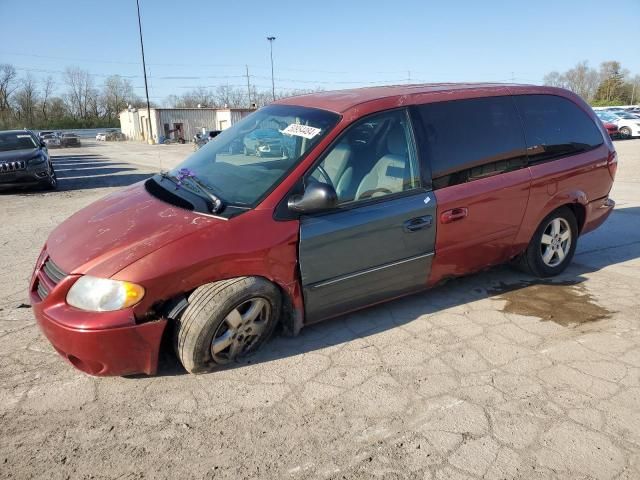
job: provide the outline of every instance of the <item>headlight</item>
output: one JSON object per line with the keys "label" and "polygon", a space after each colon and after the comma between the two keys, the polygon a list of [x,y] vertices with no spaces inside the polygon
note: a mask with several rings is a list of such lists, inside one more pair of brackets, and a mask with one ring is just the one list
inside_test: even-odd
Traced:
{"label": "headlight", "polygon": [[83,310],[94,311],[114,311],[130,307],[141,301],[144,295],[145,291],[143,287],[129,282],[99,278],[87,275],[82,277],[75,282],[67,294],[66,301],[70,305]]}
{"label": "headlight", "polygon": [[29,164],[33,165],[42,163],[45,161],[45,157],[39,154],[29,160]]}

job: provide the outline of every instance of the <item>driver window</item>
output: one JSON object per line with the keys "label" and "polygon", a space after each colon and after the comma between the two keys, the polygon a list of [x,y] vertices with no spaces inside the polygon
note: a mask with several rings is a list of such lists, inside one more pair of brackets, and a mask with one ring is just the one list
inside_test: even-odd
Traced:
{"label": "driver window", "polygon": [[380,197],[413,189],[420,186],[420,177],[412,141],[409,120],[405,110],[396,110],[365,118],[350,127],[327,153],[322,161],[310,174],[308,180],[325,183],[335,188],[338,198],[339,204],[343,204]]}

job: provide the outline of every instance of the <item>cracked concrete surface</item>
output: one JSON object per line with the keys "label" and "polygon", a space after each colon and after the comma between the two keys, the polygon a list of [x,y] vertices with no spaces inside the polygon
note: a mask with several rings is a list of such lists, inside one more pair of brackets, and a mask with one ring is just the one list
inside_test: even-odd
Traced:
{"label": "cracked concrete surface", "polygon": [[[557,323],[528,312],[525,305],[516,310],[507,307],[514,289],[526,297],[529,278],[505,266],[454,281],[442,287],[305,329],[298,338],[275,337],[255,356],[227,370],[197,376],[185,375],[170,353],[163,354],[158,376],[133,378],[91,378],[64,363],[37,330],[29,308],[25,308],[27,283],[38,252],[51,229],[74,211],[119,187],[139,180],[152,171],[161,151],[165,168],[188,149],[134,145],[146,166],[132,164],[127,145],[90,145],[81,149],[57,151],[61,191],[53,193],[12,192],[0,195],[0,478],[263,478],[570,479],[640,479],[640,140],[616,142],[620,163],[613,194],[618,206],[603,228],[580,239],[574,263],[545,294],[532,290],[542,302],[555,291],[568,301],[582,302],[586,296],[607,314],[603,319],[582,324],[578,308],[575,322]],[[63,156],[88,154],[85,170],[69,168]],[[500,285],[510,285],[510,293],[495,292]]]}

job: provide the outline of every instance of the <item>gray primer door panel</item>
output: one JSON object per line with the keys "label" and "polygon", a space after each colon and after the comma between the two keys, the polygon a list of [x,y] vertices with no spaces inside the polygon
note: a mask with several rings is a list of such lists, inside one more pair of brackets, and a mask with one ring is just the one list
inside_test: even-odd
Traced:
{"label": "gray primer door panel", "polygon": [[301,218],[299,255],[307,324],[354,309],[424,288],[427,282],[435,243],[436,225],[436,201],[433,193],[421,191],[412,195],[315,216]]}

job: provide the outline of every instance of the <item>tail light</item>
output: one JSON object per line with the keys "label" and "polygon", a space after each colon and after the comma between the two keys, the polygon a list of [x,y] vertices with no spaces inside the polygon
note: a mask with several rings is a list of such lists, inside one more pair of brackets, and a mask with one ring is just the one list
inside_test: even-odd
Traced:
{"label": "tail light", "polygon": [[617,169],[618,162],[617,159],[617,154],[615,150],[614,150],[609,153],[607,160],[607,165],[611,178],[614,180]]}

